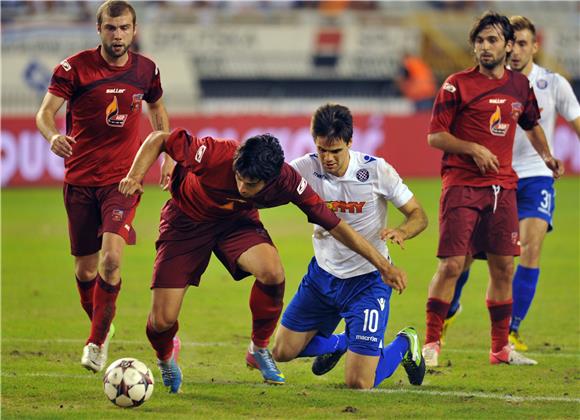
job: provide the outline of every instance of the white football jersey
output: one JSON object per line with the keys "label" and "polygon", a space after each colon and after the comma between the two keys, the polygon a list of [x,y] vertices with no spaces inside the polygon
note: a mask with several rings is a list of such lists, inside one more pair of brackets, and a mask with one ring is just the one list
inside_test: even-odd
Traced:
{"label": "white football jersey", "polygon": [[[534,64],[531,72],[528,78],[536,96],[541,113],[541,118],[539,122],[545,132],[550,148],[553,154],[553,141],[557,114],[561,115],[568,122],[580,117],[580,106],[568,81],[560,75]],[[520,179],[535,176],[552,176],[551,170],[547,168],[541,157],[535,150],[521,127],[517,126],[514,145],[512,166]]]}
{"label": "white football jersey", "polygon": [[[387,201],[390,201],[398,208],[407,203],[413,195],[393,167],[383,159],[370,156],[360,152],[350,151],[350,160],[346,173],[341,177],[336,177],[325,172],[316,154],[308,154],[291,162],[292,166],[305,178],[310,185],[326,202],[328,207],[379,250],[385,257],[389,258],[385,242],[380,239],[380,232],[386,225]],[[344,279],[376,271],[375,267],[364,258],[339,242],[320,226],[314,225],[313,243],[315,256],[320,267],[335,276]]]}

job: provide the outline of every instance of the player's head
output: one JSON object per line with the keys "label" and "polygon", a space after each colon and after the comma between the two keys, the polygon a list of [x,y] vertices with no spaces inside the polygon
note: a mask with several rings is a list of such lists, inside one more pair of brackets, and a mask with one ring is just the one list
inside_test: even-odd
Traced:
{"label": "player's head", "polygon": [[284,160],[284,153],[277,138],[269,134],[262,134],[247,139],[244,144],[239,147],[235,154],[233,164],[238,190],[243,197],[249,198],[260,192],[269,181],[279,176]]}
{"label": "player's head", "polygon": [[533,23],[528,18],[521,16],[510,16],[510,22],[513,28],[515,35],[515,40],[512,53],[509,58],[510,67],[516,71],[530,70],[533,63],[533,58],[538,50],[538,45],[536,39],[536,29]]}
{"label": "player's head", "polygon": [[479,65],[488,70],[492,70],[500,66],[504,66],[512,50],[514,39],[514,31],[507,17],[492,11],[487,11],[473,26],[469,35],[469,39],[471,44],[474,48],[476,59]]}
{"label": "player's head", "polygon": [[134,9],[128,2],[121,0],[109,0],[102,4],[97,11],[97,30],[101,38],[102,48],[107,56],[114,59],[124,56],[132,43],[136,32],[136,14]]}
{"label": "player's head", "polygon": [[351,146],[353,133],[353,120],[351,112],[347,107],[336,104],[327,104],[318,108],[312,117],[311,126],[311,131],[317,150],[320,161],[323,166],[325,171],[335,176],[341,176],[345,173],[349,163],[350,157],[349,150]]}

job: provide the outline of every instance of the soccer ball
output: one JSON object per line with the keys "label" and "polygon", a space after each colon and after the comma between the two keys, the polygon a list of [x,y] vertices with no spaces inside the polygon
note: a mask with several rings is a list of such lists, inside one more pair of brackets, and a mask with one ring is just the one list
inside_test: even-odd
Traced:
{"label": "soccer ball", "polygon": [[141,405],[151,397],[154,387],[154,378],[150,370],[145,364],[134,358],[123,358],[115,361],[106,370],[103,380],[104,386],[104,392],[111,402],[120,407],[127,408],[136,407]]}

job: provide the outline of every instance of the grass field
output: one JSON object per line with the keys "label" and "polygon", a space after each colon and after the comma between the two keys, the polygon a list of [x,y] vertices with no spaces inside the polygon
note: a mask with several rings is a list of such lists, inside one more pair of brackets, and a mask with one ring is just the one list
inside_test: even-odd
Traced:
{"label": "grass field", "polygon": [[[159,385],[148,403],[135,410],[122,410],[109,403],[102,391],[101,376],[88,373],[78,364],[89,323],[79,304],[73,275],[61,189],[2,190],[2,418],[8,418],[271,418],[580,418],[580,316],[579,177],[559,180],[554,234],[550,234],[544,246],[541,278],[537,298],[521,330],[530,345],[529,355],[539,361],[538,367],[489,366],[489,320],[484,301],[487,273],[484,263],[475,264],[463,298],[464,311],[451,330],[440,358],[442,367],[428,371],[423,387],[411,387],[401,367],[377,389],[366,393],[343,388],[344,361],[323,378],[310,374],[310,358],[279,365],[288,379],[284,387],[262,385],[259,373],[245,369],[244,356],[250,333],[249,291],[253,280],[234,282],[214,259],[199,288],[190,288],[180,318],[180,336],[184,343],[181,364],[185,375],[182,395],[167,395]],[[123,270],[123,287],[119,299],[116,319],[117,333],[110,350],[109,361],[128,356],[143,360],[153,371],[159,384],[160,378],[144,329],[150,302],[149,287],[160,206],[166,197],[154,187],[148,187],[137,215],[138,246],[127,248]],[[423,338],[427,287],[436,265],[438,180],[412,180],[408,183],[428,212],[431,222],[427,232],[407,243],[406,250],[391,249],[395,262],[408,272],[409,286],[403,295],[392,295],[387,342],[405,325],[415,325]],[[310,225],[294,206],[262,211],[262,217],[280,251],[287,272],[287,303],[292,296],[311,256]],[[399,219],[394,213],[390,225]]]}

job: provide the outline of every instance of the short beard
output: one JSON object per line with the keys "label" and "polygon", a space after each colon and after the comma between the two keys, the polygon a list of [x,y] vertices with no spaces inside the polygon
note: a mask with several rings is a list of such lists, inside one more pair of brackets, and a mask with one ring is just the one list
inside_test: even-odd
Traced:
{"label": "short beard", "polygon": [[504,54],[504,56],[497,60],[489,62],[480,62],[479,64],[483,67],[488,70],[492,70],[500,66],[505,64],[505,60],[506,56]]}
{"label": "short beard", "polygon": [[128,50],[130,46],[131,45],[126,46],[120,53],[115,52],[115,51],[112,46],[105,46],[106,45],[103,46],[108,56],[109,55],[110,57],[117,58],[122,57]]}

